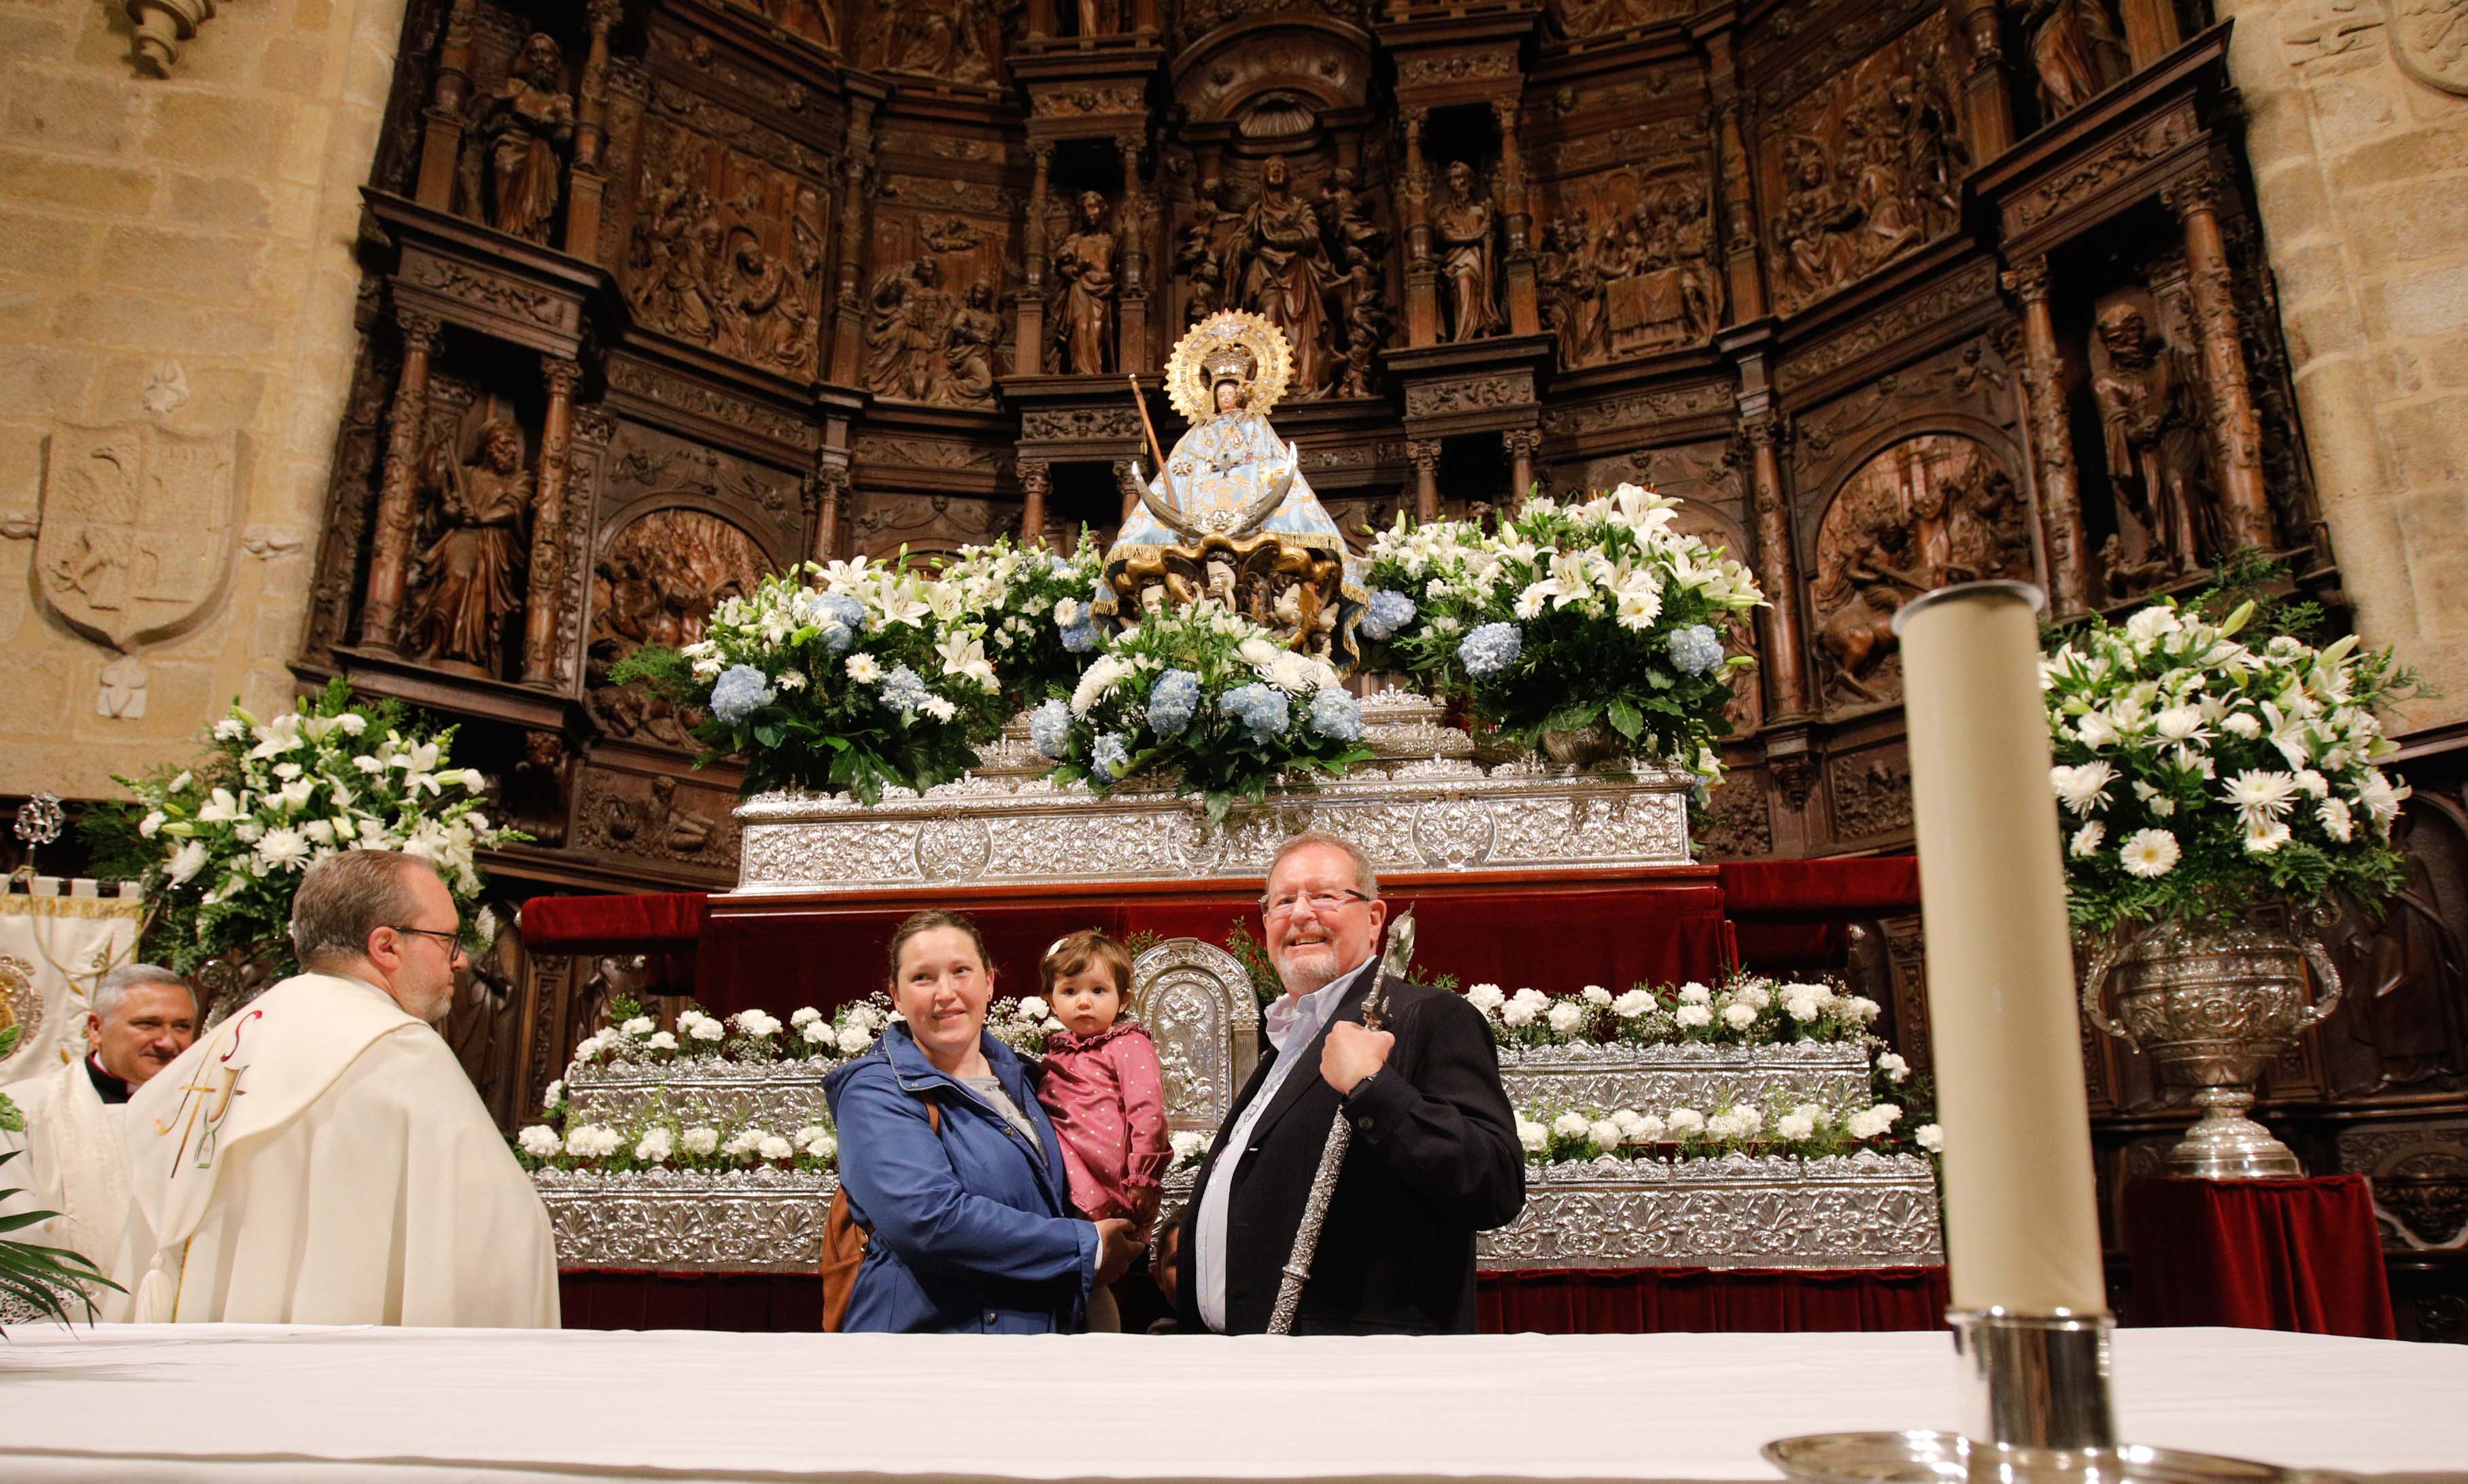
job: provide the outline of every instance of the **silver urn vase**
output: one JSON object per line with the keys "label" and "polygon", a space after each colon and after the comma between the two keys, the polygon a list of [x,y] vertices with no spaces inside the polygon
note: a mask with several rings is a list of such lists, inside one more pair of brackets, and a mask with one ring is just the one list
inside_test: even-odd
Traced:
{"label": "silver urn vase", "polygon": [[[2166,1083],[2192,1088],[2190,1100],[2203,1115],[2165,1157],[2171,1175],[2210,1178],[2296,1177],[2304,1175],[2297,1154],[2246,1113],[2255,1100],[2255,1084],[2273,1062],[2292,1049],[2298,1034],[2333,1014],[2342,993],[2340,977],[2319,940],[2253,925],[2232,926],[2172,921],[2154,923],[2121,944],[2103,948],[2083,987],[2083,1007],[2092,1025],[2149,1055]],[[2310,1004],[2306,985],[2309,962],[2321,990]],[[2115,982],[2114,1017],[2103,1004],[2111,978]]]}
{"label": "silver urn vase", "polygon": [[1552,763],[1578,772],[1588,771],[1620,759],[1630,749],[1623,739],[1606,723],[1597,721],[1582,728],[1546,730],[1542,734],[1541,742],[1542,754]]}

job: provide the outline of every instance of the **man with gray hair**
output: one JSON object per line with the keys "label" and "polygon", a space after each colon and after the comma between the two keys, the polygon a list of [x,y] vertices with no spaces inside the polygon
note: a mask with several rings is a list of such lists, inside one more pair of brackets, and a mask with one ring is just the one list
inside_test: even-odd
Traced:
{"label": "man with gray hair", "polygon": [[[1470,1333],[1475,1326],[1475,1233],[1509,1223],[1524,1204],[1523,1155],[1484,1018],[1455,993],[1381,974],[1378,956],[1387,911],[1372,864],[1352,842],[1315,831],[1288,839],[1272,858],[1261,902],[1264,942],[1287,993],[1268,1008],[1264,1024],[1272,1048],[1246,1084],[1197,1178],[1176,1287],[1183,1328],[1191,1332],[1259,1333],[1267,1328],[1319,1160],[1336,1118],[1353,1125],[1352,1147],[1330,1201],[1292,1334]],[[1365,1026],[1364,1005],[1376,986],[1384,993],[1382,1029]]]}
{"label": "man with gray hair", "polygon": [[184,1052],[195,1038],[198,1004],[182,976],[154,965],[130,963],[104,972],[92,992],[84,1026],[88,1054],[1,1089],[25,1114],[23,1133],[0,1132],[0,1151],[15,1149],[22,1154],[0,1172],[0,1184],[23,1187],[0,1204],[0,1217],[42,1210],[56,1215],[9,1234],[15,1240],[69,1248],[103,1266],[113,1258],[127,1209],[128,1184],[122,1144],[123,1112],[133,1092]]}
{"label": "man with gray hair", "polygon": [[413,855],[355,849],[328,856],[308,867],[293,899],[290,935],[304,971],[274,986],[201,1039],[131,1101],[126,1130],[131,1199],[113,1277],[129,1291],[108,1301],[107,1315],[146,1322],[264,1322],[556,1328],[559,1322],[556,1261],[545,1210],[434,1024],[446,1016],[464,957],[457,906],[429,862]]}

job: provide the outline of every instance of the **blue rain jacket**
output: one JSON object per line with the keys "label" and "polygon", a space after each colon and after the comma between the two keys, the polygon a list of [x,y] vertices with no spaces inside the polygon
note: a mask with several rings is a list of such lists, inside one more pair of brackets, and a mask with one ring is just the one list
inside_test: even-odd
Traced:
{"label": "blue rain jacket", "polygon": [[[1036,1097],[1031,1069],[1013,1050],[987,1035],[981,1039],[988,1068],[1039,1131],[1035,1147],[972,1088],[931,1065],[904,1024],[893,1023],[870,1052],[825,1077],[825,1093],[837,1129],[839,1175],[859,1221],[871,1230],[865,1260],[855,1282],[845,1328],[852,1333],[1072,1333],[1080,1331],[1099,1252],[1095,1227],[1072,1206],[1060,1142]],[[928,1121],[928,1099],[941,1106],[941,1132]]]}

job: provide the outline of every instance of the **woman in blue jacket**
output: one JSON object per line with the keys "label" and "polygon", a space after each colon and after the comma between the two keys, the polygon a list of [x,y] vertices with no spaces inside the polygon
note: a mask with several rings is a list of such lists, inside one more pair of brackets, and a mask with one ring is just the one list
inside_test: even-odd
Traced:
{"label": "woman in blue jacket", "polygon": [[1088,1291],[1120,1276],[1139,1248],[1126,1221],[1087,1221],[1071,1205],[1062,1150],[1020,1057],[982,1030],[994,981],[981,937],[970,919],[935,909],[906,919],[891,940],[892,997],[900,1015],[872,1051],[826,1077],[825,1089],[838,1133],[840,1178],[860,1223],[871,1229],[865,1259],[853,1287],[845,1327],[850,1332],[1071,1333],[1082,1329]]}

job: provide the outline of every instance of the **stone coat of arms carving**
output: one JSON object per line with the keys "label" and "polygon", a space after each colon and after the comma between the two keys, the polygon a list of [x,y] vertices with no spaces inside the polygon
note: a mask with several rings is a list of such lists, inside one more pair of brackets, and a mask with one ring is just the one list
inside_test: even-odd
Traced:
{"label": "stone coat of arms carving", "polygon": [[135,422],[103,428],[59,423],[47,439],[34,582],[44,602],[78,633],[121,651],[180,633],[199,620],[219,596],[233,563],[246,441],[242,434],[186,435]]}

